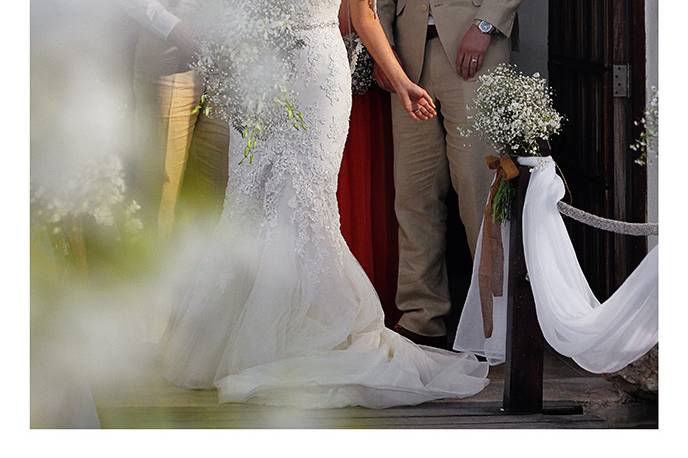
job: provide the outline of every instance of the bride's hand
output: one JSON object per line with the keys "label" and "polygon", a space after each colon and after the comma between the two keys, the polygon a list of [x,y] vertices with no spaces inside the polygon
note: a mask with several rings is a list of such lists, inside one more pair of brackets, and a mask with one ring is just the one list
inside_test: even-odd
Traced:
{"label": "bride's hand", "polygon": [[408,80],[395,89],[398,97],[399,97],[404,108],[412,119],[419,120],[426,120],[434,118],[437,115],[436,108],[431,96],[423,89],[409,80]]}

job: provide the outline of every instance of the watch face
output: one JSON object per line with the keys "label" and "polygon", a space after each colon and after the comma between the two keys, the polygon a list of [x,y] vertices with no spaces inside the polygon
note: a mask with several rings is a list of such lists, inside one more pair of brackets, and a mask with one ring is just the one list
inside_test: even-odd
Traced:
{"label": "watch face", "polygon": [[479,24],[479,29],[484,33],[491,33],[494,28],[491,24],[485,21],[481,21]]}

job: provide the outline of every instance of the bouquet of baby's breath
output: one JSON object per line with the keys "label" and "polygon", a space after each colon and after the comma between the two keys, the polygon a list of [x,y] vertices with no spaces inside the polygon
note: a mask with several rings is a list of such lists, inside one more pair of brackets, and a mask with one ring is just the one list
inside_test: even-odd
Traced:
{"label": "bouquet of baby's breath", "polygon": [[[467,108],[469,112],[469,127],[458,129],[461,135],[467,137],[474,135],[492,145],[498,153],[514,157],[539,155],[541,142],[548,142],[551,136],[560,132],[563,118],[553,105],[552,92],[545,79],[537,73],[531,76],[518,71],[514,65],[502,64],[479,78],[479,85],[474,99]],[[502,179],[492,201],[492,211],[493,219],[498,222],[510,219],[511,201],[514,192],[513,183]]]}
{"label": "bouquet of baby's breath", "polygon": [[641,132],[639,137],[630,147],[631,150],[639,154],[635,162],[639,165],[647,165],[648,161],[656,158],[658,151],[658,138],[659,128],[658,124],[659,118],[659,104],[657,88],[653,87],[651,97],[643,117],[640,121],[636,121],[635,125],[641,128]]}
{"label": "bouquet of baby's breath", "polygon": [[480,85],[473,101],[469,106],[470,127],[462,130],[465,135],[475,134],[492,145],[501,153],[517,156],[539,155],[539,142],[549,140],[552,135],[559,133],[563,118],[553,106],[552,91],[549,87],[546,80],[537,73],[531,76],[521,73],[512,65],[502,64],[479,78]]}
{"label": "bouquet of baby's breath", "polygon": [[269,137],[277,129],[286,125],[298,130],[307,128],[304,119],[295,102],[297,96],[292,89],[297,70],[295,55],[305,45],[298,33],[292,27],[298,17],[295,2],[287,0],[214,0],[205,4],[200,16],[200,52],[197,60],[192,66],[203,78],[206,90],[200,107],[207,113],[231,123],[236,130],[240,132],[245,142],[244,157],[253,162],[253,153],[259,141]]}
{"label": "bouquet of baby's breath", "polygon": [[54,244],[54,248],[68,256],[72,250],[68,241],[70,231],[81,222],[89,221],[101,228],[112,230],[117,234],[118,241],[123,236],[132,237],[140,233],[144,227],[139,216],[140,206],[128,194],[121,162],[118,157],[106,155],[84,161],[79,167],[61,178],[57,183],[45,184],[31,183],[31,223],[33,228],[38,229],[47,234]]}

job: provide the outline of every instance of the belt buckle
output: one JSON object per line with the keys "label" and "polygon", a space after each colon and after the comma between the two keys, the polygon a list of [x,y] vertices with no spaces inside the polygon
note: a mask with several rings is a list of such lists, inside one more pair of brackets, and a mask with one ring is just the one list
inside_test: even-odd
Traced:
{"label": "belt buckle", "polygon": [[438,33],[437,30],[436,25],[431,24],[427,26],[426,39],[426,41],[428,41],[438,37]]}

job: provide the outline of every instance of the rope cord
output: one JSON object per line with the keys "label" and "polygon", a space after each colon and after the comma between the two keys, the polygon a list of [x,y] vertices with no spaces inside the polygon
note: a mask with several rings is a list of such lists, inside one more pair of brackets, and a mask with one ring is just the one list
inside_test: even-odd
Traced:
{"label": "rope cord", "polygon": [[635,236],[658,236],[658,224],[652,223],[631,223],[618,221],[597,216],[571,206],[563,202],[558,202],[558,208],[561,214],[588,226],[602,230],[619,234]]}

